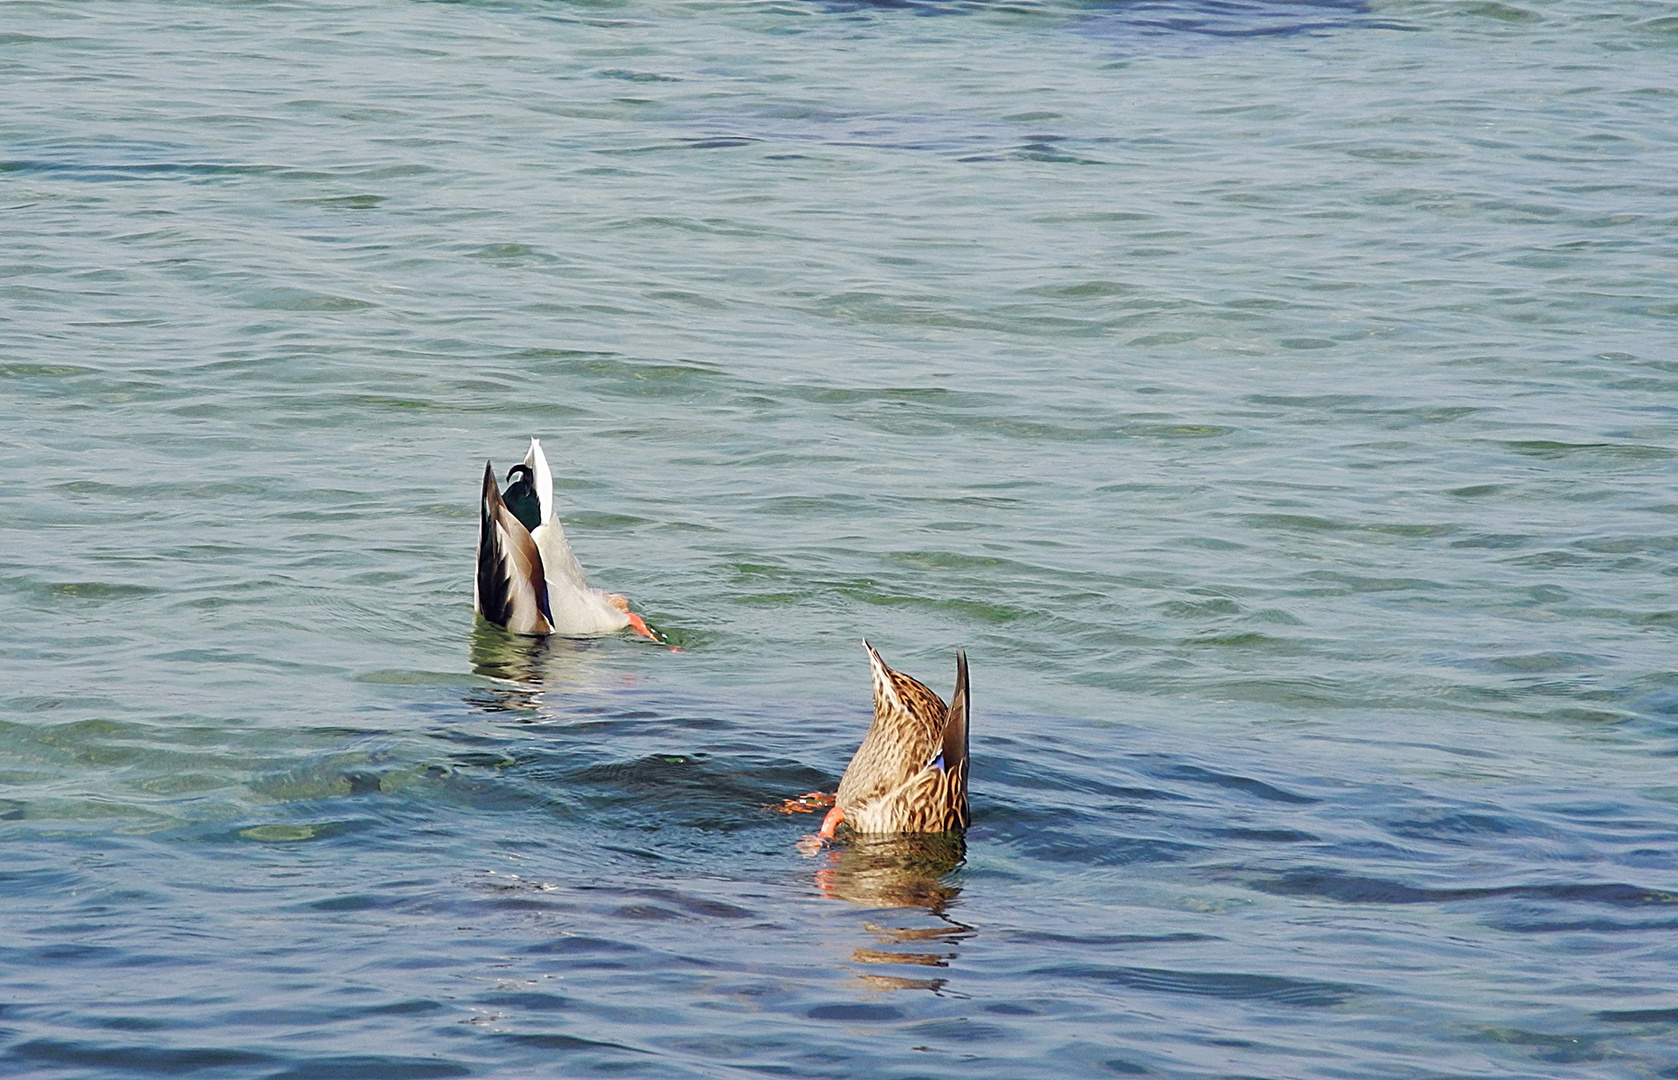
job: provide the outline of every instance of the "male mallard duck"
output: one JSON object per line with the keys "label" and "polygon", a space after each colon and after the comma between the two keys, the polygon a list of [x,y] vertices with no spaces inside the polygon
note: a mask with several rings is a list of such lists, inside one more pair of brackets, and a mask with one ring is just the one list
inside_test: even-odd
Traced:
{"label": "male mallard duck", "polygon": [[967,794],[969,693],[966,654],[958,650],[956,684],[949,707],[923,683],[889,668],[865,640],[873,671],[874,717],[868,733],[846,769],[835,796],[835,804],[824,821],[819,835],[831,838],[840,822],[861,834],[935,833],[966,828],[970,820]]}
{"label": "male mallard duck", "polygon": [[629,611],[625,597],[589,588],[582,569],[569,547],[560,523],[553,515],[552,477],[538,440],[532,439],[525,460],[509,469],[507,491],[498,491],[494,467],[487,461],[483,482],[475,589],[475,608],[487,621],[519,634],[582,637],[607,635],[629,627],[650,638],[658,640],[639,615]]}

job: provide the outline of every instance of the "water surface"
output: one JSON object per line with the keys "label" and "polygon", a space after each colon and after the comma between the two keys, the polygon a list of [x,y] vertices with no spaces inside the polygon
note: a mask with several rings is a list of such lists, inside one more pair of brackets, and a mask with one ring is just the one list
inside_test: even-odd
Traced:
{"label": "water surface", "polygon": [[[0,41],[0,658],[0,1073],[46,1077],[869,1076],[1660,1077],[1678,1071],[1678,790],[1677,523],[1678,26],[1664,4],[1348,3],[162,3],[5,4]],[[966,839],[854,845],[806,858],[795,845],[814,823],[766,807],[836,781],[869,718],[864,635],[895,665],[948,693],[959,646],[974,665],[974,826]],[[481,462],[517,460],[530,434],[545,439],[571,541],[596,583],[623,592],[679,642],[519,643],[472,625],[470,571]]]}

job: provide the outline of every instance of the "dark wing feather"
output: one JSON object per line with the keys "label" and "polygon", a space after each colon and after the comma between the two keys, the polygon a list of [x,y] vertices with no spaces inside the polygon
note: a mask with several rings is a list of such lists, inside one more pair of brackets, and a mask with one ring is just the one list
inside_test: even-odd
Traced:
{"label": "dark wing feather", "polygon": [[942,754],[944,762],[944,779],[939,801],[951,812],[954,819],[947,827],[964,828],[970,823],[967,790],[969,767],[969,701],[968,666],[964,650],[957,653],[957,677],[942,737]]}
{"label": "dark wing feather", "polygon": [[957,678],[942,733],[942,755],[946,768],[952,770],[967,763],[969,742],[968,733],[968,669],[964,650],[957,653]]}
{"label": "dark wing feather", "polygon": [[486,620],[520,634],[548,634],[551,630],[551,615],[541,557],[527,529],[502,501],[492,465],[486,461],[481,507],[476,579],[477,608]]}

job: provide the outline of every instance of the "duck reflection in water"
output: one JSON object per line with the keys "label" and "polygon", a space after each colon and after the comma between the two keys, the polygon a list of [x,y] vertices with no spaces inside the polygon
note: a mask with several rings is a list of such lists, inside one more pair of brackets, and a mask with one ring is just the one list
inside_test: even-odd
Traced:
{"label": "duck reflection in water", "polygon": [[[960,832],[892,836],[854,835],[843,847],[824,849],[818,855],[825,863],[814,875],[816,884],[825,896],[876,909],[922,909],[933,918],[930,926],[889,926],[870,922],[863,925],[877,940],[876,946],[855,948],[850,961],[863,965],[906,965],[944,969],[959,953],[953,948],[976,931],[951,916],[961,889],[953,879],[965,856],[965,841]],[[856,976],[875,990],[944,990],[948,979],[861,971]]]}
{"label": "duck reflection in water", "polygon": [[475,687],[464,696],[468,704],[489,712],[535,712],[543,707],[546,692],[556,690],[592,690],[602,688],[605,674],[598,662],[596,642],[551,636],[537,637],[513,634],[480,619],[471,638],[470,655],[473,673],[497,681],[493,684]]}
{"label": "duck reflection in water", "polygon": [[940,915],[959,894],[960,889],[950,878],[965,856],[965,839],[957,832],[899,836],[853,836],[847,845],[822,852],[827,864],[815,873],[816,884],[825,895],[865,906],[884,908],[923,908]]}

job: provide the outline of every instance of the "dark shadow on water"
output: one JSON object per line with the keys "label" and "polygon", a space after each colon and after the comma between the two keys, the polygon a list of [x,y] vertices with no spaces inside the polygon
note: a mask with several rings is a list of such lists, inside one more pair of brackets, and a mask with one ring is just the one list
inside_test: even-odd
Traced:
{"label": "dark shadow on water", "polygon": [[874,12],[902,12],[923,17],[972,14],[1000,8],[1004,5],[985,2],[985,0],[826,0],[817,6],[831,13],[853,15]]}
{"label": "dark shadow on water", "polygon": [[545,785],[560,799],[572,802],[587,819],[612,822],[619,828],[662,831],[675,827],[721,835],[781,826],[779,821],[762,811],[778,792],[810,788],[829,781],[828,776],[790,759],[674,752],[646,754],[633,758],[583,764],[570,760],[575,754],[561,754],[533,763],[521,772],[521,779]]}
{"label": "dark shadow on water", "polygon": [[1243,38],[1304,35],[1344,29],[1412,29],[1406,25],[1375,17],[1369,4],[1359,0],[1137,0],[1133,2],[1088,5],[1092,20],[1088,28],[1103,36],[1133,36],[1187,34],[1227,38]]}
{"label": "dark shadow on water", "polygon": [[781,820],[762,811],[789,792],[832,786],[833,778],[770,746],[757,734],[765,720],[750,710],[646,692],[613,661],[614,651],[637,643],[514,635],[480,622],[469,641],[473,674],[485,680],[462,693],[463,703],[497,723],[445,725],[430,733],[448,748],[432,780],[454,797],[475,806],[531,809],[599,832],[600,839],[634,837],[620,846],[651,858],[688,855],[722,844],[720,836],[781,826]]}
{"label": "dark shadow on water", "polygon": [[1327,899],[1350,904],[1447,904],[1509,899],[1542,903],[1594,904],[1611,907],[1659,910],[1661,906],[1678,904],[1678,893],[1620,882],[1540,882],[1494,886],[1421,887],[1330,867],[1302,867],[1251,881],[1250,886],[1258,891],[1281,896],[1303,896]]}
{"label": "dark shadow on water", "polygon": [[1186,34],[1231,38],[1302,35],[1349,28],[1409,30],[1416,27],[1376,17],[1366,0],[1130,0],[1026,6],[1004,0],[823,0],[818,6],[829,13],[861,19],[876,13],[902,13],[920,17],[957,16],[991,13],[1020,13],[1057,14],[1074,19],[1084,30],[1098,36],[1127,37]]}

